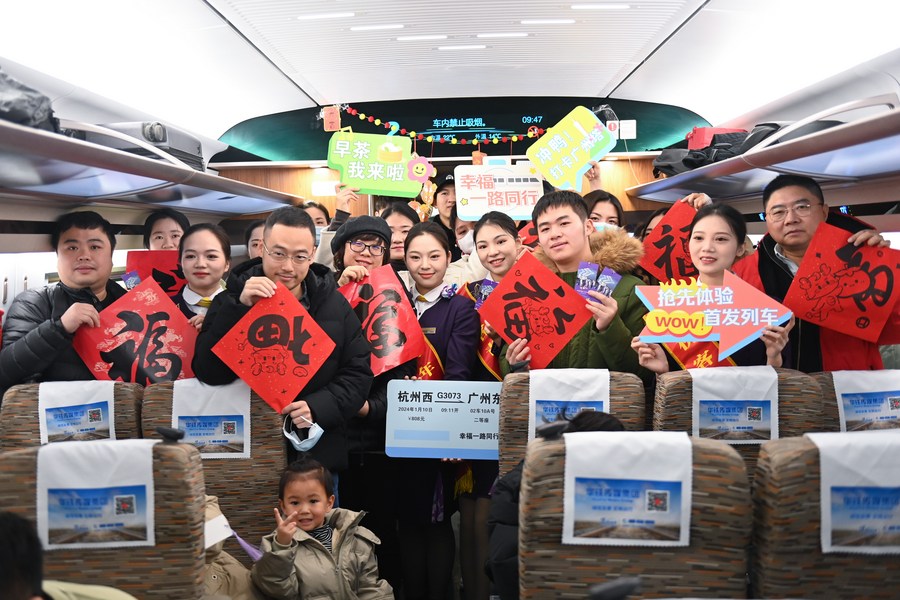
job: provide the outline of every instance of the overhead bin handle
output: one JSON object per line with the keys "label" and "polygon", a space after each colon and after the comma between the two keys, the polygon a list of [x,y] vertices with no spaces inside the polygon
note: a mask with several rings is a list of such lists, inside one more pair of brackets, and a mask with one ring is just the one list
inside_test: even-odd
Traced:
{"label": "overhead bin handle", "polygon": [[853,110],[878,106],[886,106],[893,110],[900,106],[900,97],[894,92],[879,95],[847,102],[821,111],[798,121],[786,127],[767,137],[757,145],[748,150],[747,154],[756,152],[768,147],[783,137],[809,124],[820,120],[829,117]]}
{"label": "overhead bin handle", "polygon": [[86,123],[64,119],[59,119],[59,123],[61,128],[87,132],[99,134],[114,138],[140,147],[155,155],[173,165],[193,170],[190,166],[168,153],[138,138],[99,125]]}

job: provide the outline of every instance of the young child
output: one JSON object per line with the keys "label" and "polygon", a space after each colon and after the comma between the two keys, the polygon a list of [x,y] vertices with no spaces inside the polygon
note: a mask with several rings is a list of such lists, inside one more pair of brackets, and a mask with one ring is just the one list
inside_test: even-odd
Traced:
{"label": "young child", "polygon": [[222,279],[230,267],[230,242],[227,234],[220,226],[208,223],[200,223],[190,227],[180,239],[179,246],[180,263],[187,283],[175,299],[177,305],[193,326],[200,330],[209,306],[216,295],[224,290]]}
{"label": "young child", "polygon": [[332,509],[334,502],[334,486],[331,473],[315,460],[302,453],[300,458],[286,468],[279,483],[279,508],[275,509],[276,531],[262,539],[262,550],[266,553],[252,566],[251,577],[254,585],[268,597],[283,600],[322,598],[339,598],[377,600],[394,598],[392,589],[386,581],[380,579],[373,549],[379,542],[377,536],[358,524],[365,514],[338,508]]}

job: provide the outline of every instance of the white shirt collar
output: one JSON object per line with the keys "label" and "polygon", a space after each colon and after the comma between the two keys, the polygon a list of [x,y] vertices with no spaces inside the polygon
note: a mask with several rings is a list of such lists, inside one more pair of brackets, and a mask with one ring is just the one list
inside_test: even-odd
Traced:
{"label": "white shirt collar", "polygon": [[416,312],[419,317],[427,310],[436,304],[441,297],[441,295],[446,286],[440,285],[425,294],[421,294],[414,284],[412,291],[414,298]]}
{"label": "white shirt collar", "polygon": [[[193,291],[186,283],[182,291],[182,296],[189,308],[196,314],[204,315],[208,312],[208,307],[201,307],[197,304],[205,297]],[[216,290],[209,298],[211,299],[224,290],[220,285]]]}
{"label": "white shirt collar", "polygon": [[778,259],[787,267],[790,272],[792,276],[796,276],[799,269],[799,265],[798,265],[788,258],[786,257],[780,244],[776,243],[774,247],[775,254]]}

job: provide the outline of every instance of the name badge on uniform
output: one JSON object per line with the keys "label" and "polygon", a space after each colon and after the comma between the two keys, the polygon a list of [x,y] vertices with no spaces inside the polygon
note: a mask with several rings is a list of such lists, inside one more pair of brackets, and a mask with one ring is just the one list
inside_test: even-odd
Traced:
{"label": "name badge on uniform", "polygon": [[423,327],[422,330],[423,334],[428,335],[434,335],[438,332],[436,332],[436,327]]}

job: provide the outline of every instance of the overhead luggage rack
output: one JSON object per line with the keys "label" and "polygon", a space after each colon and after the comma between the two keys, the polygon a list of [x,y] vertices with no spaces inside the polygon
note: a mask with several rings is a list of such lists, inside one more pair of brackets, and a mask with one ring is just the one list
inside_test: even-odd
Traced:
{"label": "overhead luggage rack", "polygon": [[5,197],[15,199],[31,198],[52,201],[58,204],[138,204],[218,214],[223,216],[266,212],[300,201],[299,197],[197,171],[176,160],[170,163],[144,157],[57,134],[0,121],[0,201]]}
{"label": "overhead luggage rack", "polygon": [[[858,182],[900,176],[900,98],[895,94],[887,94],[840,105],[813,115],[781,130],[744,154],[670,177],[628,188],[627,192],[631,197],[660,202],[674,202],[693,192],[704,192],[715,199],[742,199],[760,195],[766,184],[780,174],[796,174],[809,176],[821,182]],[[888,110],[787,141],[775,142],[809,123],[842,113],[877,106],[887,106]]]}

